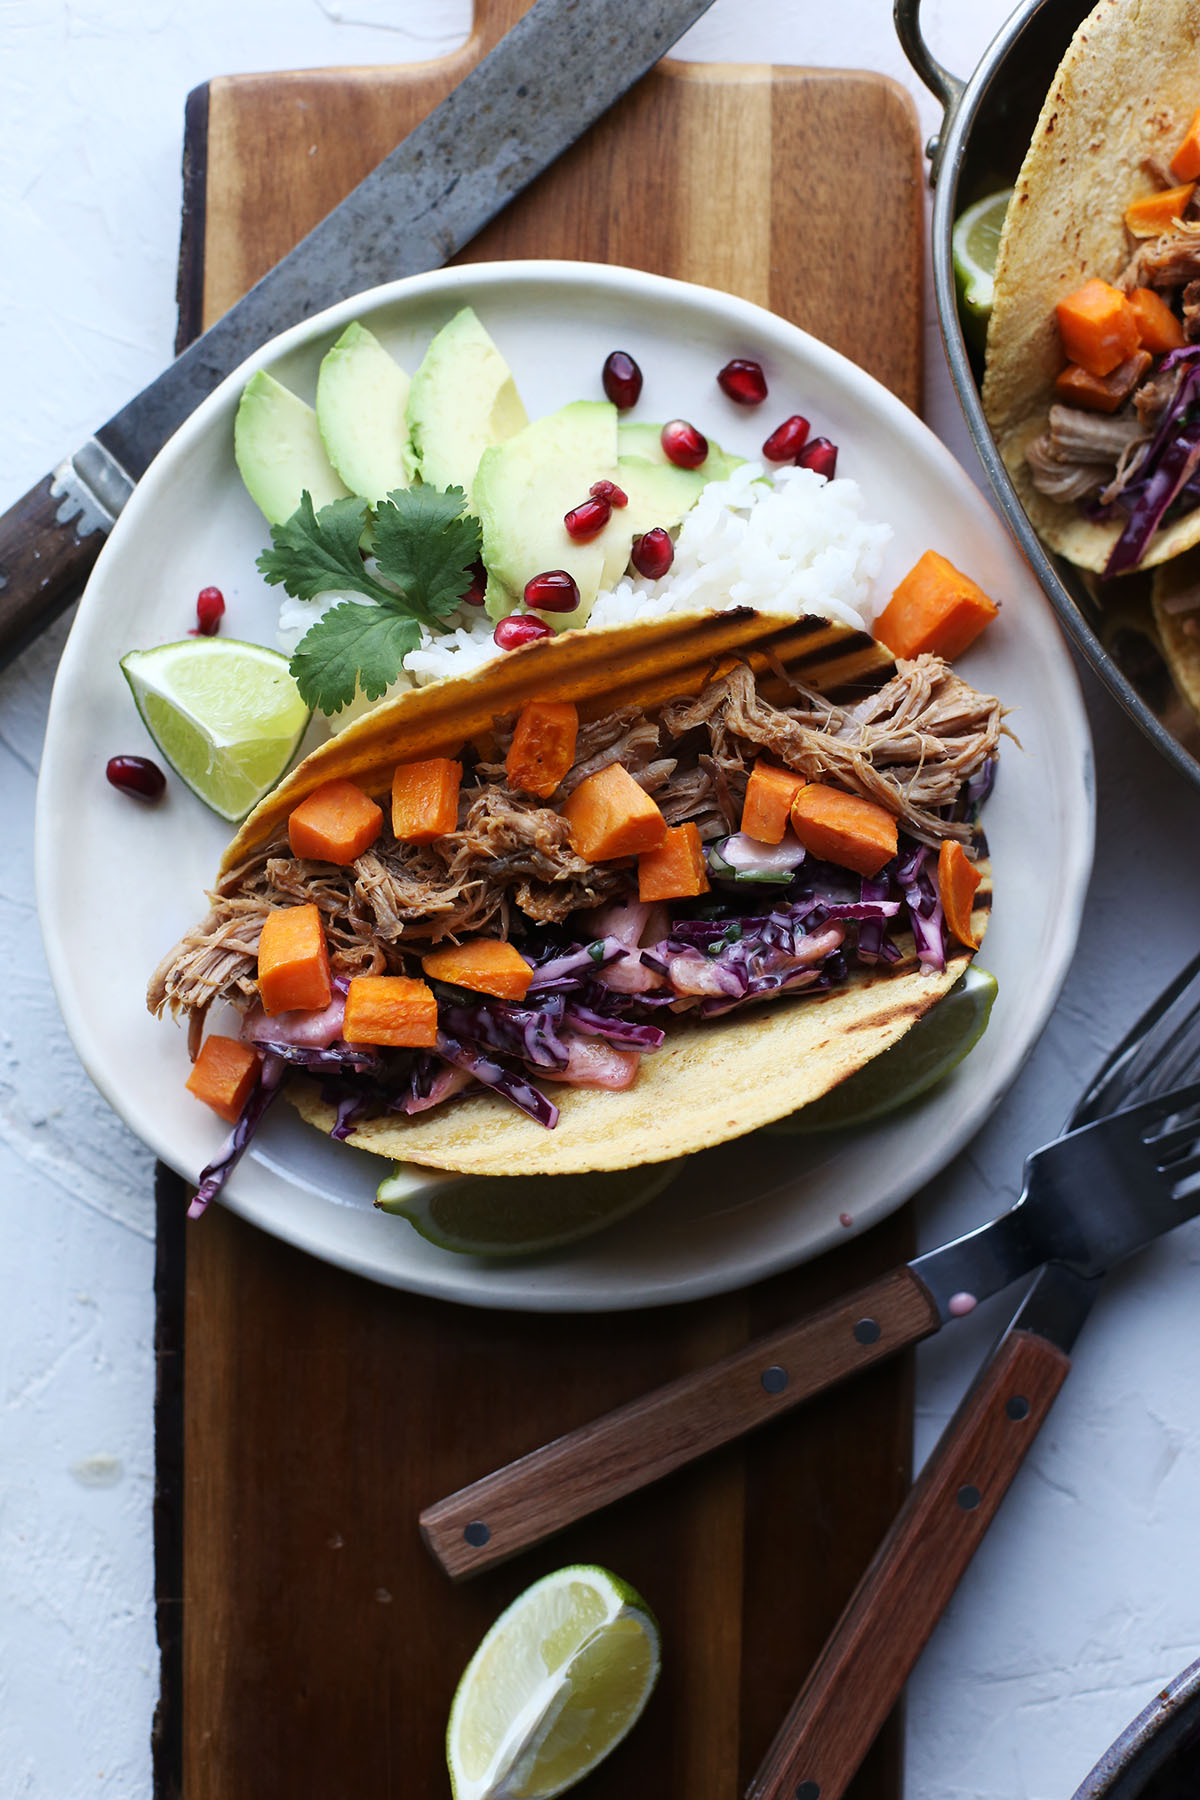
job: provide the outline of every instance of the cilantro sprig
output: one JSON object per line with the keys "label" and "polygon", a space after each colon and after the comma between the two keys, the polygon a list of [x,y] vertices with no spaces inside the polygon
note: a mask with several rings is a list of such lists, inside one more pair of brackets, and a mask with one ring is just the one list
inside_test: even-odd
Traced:
{"label": "cilantro sprig", "polygon": [[[400,673],[404,656],[419,645],[422,625],[431,631],[458,606],[471,583],[481,548],[480,522],[467,512],[463,489],[423,487],[395,490],[374,507],[354,496],[337,500],[316,512],[307,490],[291,518],[271,528],[272,547],[259,557],[257,566],[268,582],[305,601],[335,590],[362,593],[364,602],[341,601],[308,630],[291,658],[291,672],[306,703],[331,714],[350,703],[359,685],[368,699],[378,699]],[[368,568],[360,547],[367,532],[377,572]]]}

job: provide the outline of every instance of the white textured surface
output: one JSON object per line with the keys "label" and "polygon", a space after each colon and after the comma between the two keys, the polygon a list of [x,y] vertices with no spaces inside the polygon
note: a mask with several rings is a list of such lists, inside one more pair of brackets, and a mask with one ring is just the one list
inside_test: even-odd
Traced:
{"label": "white textured surface", "polygon": [[[0,812],[8,831],[0,878],[0,948],[8,1005],[0,1022],[0,1794],[138,1800],[150,1792],[149,1729],[157,1679],[152,1610],[152,1213],[150,1160],[97,1098],[69,1049],[47,984],[32,903],[31,836],[34,779],[61,626],[0,678]],[[1200,1334],[1194,1329],[1199,1230],[1150,1251],[1111,1282],[1079,1345],[1074,1371],[1037,1446],[927,1653],[910,1690],[908,1800],[1064,1800],[1127,1718],[1200,1649],[1195,1521],[1200,1508]],[[465,33],[469,9],[457,0],[207,0],[0,0],[0,391],[4,396],[0,498],[14,499],[160,368],[172,348],[183,99],[194,84],[231,69],[416,60],[442,53]],[[1049,1030],[998,1115],[921,1204],[926,1242],[980,1220],[1014,1195],[1022,1151],[1057,1129],[1080,1084],[1145,1002],[1194,949],[1200,865],[1200,799],[1167,771],[1089,678],[1101,792],[1099,858],[1079,956]],[[873,67],[898,76],[917,96],[927,133],[937,112],[906,72],[884,0],[843,0],[838,10],[792,0],[719,0],[683,46],[694,57]],[[1001,1300],[922,1353],[918,1451],[927,1450],[1009,1305]],[[947,65],[965,73],[1006,12],[1005,0],[926,0],[928,37]],[[928,418],[973,469],[930,313]]]}

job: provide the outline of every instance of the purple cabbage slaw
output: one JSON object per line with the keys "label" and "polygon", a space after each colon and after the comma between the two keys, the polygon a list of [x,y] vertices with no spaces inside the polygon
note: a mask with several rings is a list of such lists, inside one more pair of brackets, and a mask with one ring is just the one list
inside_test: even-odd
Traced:
{"label": "purple cabbage slaw", "polygon": [[1103,572],[1106,579],[1136,568],[1169,507],[1192,483],[1200,463],[1200,417],[1192,416],[1195,404],[1200,400],[1200,346],[1192,346],[1169,352],[1158,365],[1158,374],[1182,367],[1184,373],[1135,476],[1112,503],[1129,513],[1128,520],[1111,552]]}
{"label": "purple cabbage slaw", "polygon": [[[768,897],[722,875],[719,855],[712,893],[700,900],[681,902],[664,938],[641,949],[619,909],[606,909],[625,936],[609,930],[586,942],[568,940],[560,927],[530,933],[520,948],[536,970],[524,1002],[518,1004],[432,982],[440,1006],[437,1045],[432,1051],[382,1051],[341,1040],[346,979],[337,978],[338,996],[324,1014],[265,1017],[258,1008],[247,1017],[243,1035],[263,1053],[261,1074],[233,1131],[202,1175],[188,1217],[198,1217],[232,1172],[291,1068],[323,1078],[322,1098],[336,1109],[331,1136],[344,1141],[361,1118],[382,1111],[421,1112],[455,1093],[478,1086],[492,1089],[548,1130],[558,1124],[558,1110],[529,1077],[561,1078],[568,1065],[572,1039],[601,1040],[623,1051],[654,1053],[666,1038],[651,1017],[662,1008],[714,1017],[783,992],[825,992],[845,981],[850,963],[895,963],[902,954],[888,931],[905,925],[912,931],[919,961],[933,971],[945,966],[945,933],[933,851],[902,836],[899,854],[874,878],[857,878],[838,866],[803,858],[786,888],[773,887]],[[995,780],[994,760],[966,784],[950,816],[973,819]],[[631,991],[613,984],[625,959],[638,960],[659,984]],[[740,857],[739,873],[754,866]]]}

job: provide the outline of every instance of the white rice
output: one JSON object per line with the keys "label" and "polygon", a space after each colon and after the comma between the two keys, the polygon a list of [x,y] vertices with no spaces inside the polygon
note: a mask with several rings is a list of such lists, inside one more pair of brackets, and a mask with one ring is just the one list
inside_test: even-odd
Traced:
{"label": "white rice", "polygon": [[[863,519],[861,491],[855,482],[841,478],[830,481],[812,471],[789,465],[771,470],[751,461],[738,467],[726,481],[707,484],[679,531],[671,570],[658,582],[633,574],[598,595],[586,628],[610,628],[678,613],[716,612],[743,605],[784,619],[816,614],[857,629],[869,629],[875,614],[871,591],[891,534],[890,527]],[[494,622],[480,610],[463,608],[446,631],[435,636],[422,629],[422,644],[404,658],[405,674],[389,689],[387,698],[404,687],[469,673],[503,654],[493,641]],[[280,608],[278,642],[289,656],[307,629],[342,599],[364,604],[362,595],[330,592],[311,602],[285,598]],[[361,695],[332,722],[338,729],[370,706]]]}

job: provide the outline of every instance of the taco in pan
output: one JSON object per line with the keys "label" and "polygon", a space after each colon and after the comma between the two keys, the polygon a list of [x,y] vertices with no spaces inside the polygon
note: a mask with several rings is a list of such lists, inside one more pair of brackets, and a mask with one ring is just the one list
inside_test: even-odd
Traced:
{"label": "taco in pan", "polygon": [[1010,200],[998,250],[983,390],[984,410],[1025,510],[1043,542],[1078,566],[1108,577],[1164,562],[1200,540],[1200,113],[1200,12],[1193,0],[1103,0],[1080,25],[1057,72]]}
{"label": "taco in pan", "polygon": [[991,883],[975,815],[993,777],[1003,710],[929,653],[899,662],[867,636],[813,617],[780,625],[744,609],[598,632],[571,632],[512,653],[497,667],[399,695],[315,750],[247,819],[225,857],[206,918],[169,953],[150,983],[149,1006],[186,1016],[196,1048],[211,1008],[225,1002],[242,1014],[237,1038],[210,1034],[188,1084],[236,1122],[232,1139],[202,1179],[198,1205],[212,1197],[279,1087],[318,1128],[387,1157],[477,1174],[582,1172],[664,1160],[741,1134],[814,1100],[899,1039],[959,978],[986,926]]}

